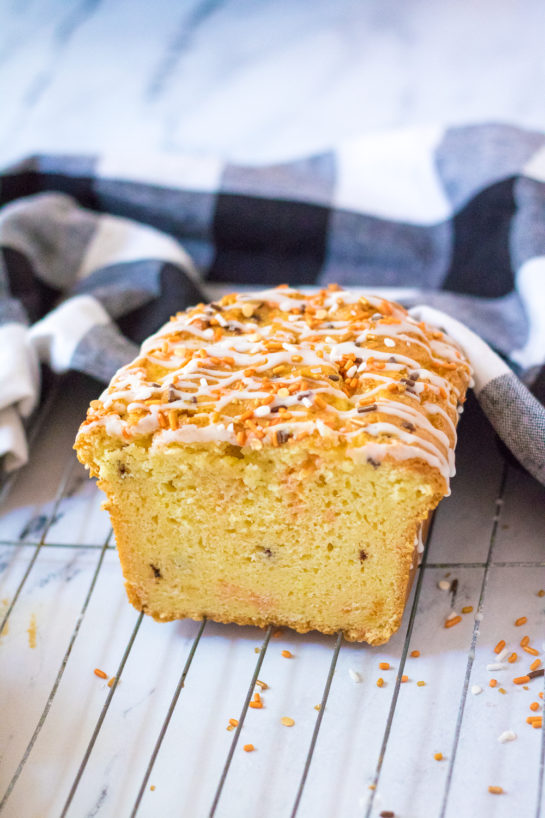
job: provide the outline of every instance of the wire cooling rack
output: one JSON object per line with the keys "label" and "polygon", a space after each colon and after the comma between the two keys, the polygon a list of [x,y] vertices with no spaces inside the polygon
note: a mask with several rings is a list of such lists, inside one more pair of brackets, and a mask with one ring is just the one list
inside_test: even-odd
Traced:
{"label": "wire cooling rack", "polygon": [[[468,816],[545,816],[543,783],[545,751],[544,732],[526,723],[527,715],[542,713],[543,678],[534,678],[527,686],[513,684],[533,659],[518,646],[525,633],[542,657],[545,628],[545,598],[537,594],[545,585],[545,491],[505,458],[478,407],[471,401],[461,423],[457,475],[451,497],[440,505],[400,631],[385,646],[376,648],[344,642],[342,637],[184,621],[158,625],[126,603],[115,547],[99,491],[76,461],[71,448],[77,426],[97,386],[71,377],[45,405],[33,431],[31,462],[5,484],[0,500],[0,676],[2,708],[0,726],[0,812],[3,818],[47,818],[57,816],[284,818],[353,818],[395,814],[396,818],[464,818]],[[486,667],[498,659],[493,648],[501,638],[519,658],[496,671]],[[250,707],[258,679],[269,686],[261,691],[262,709]],[[454,608],[462,621],[447,630],[443,623]],[[517,738],[502,744],[497,737],[511,729]],[[489,794],[489,785],[503,788],[501,795]],[[513,624],[520,616],[528,617],[523,628]]]}

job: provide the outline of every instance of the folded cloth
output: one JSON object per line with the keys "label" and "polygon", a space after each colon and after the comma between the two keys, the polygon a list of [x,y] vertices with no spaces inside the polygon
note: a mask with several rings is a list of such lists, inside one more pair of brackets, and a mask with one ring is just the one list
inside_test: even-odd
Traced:
{"label": "folded cloth", "polygon": [[0,453],[8,470],[27,459],[22,421],[33,409],[39,394],[38,362],[46,363],[58,373],[76,369],[106,383],[118,367],[134,357],[139,343],[178,310],[230,290],[288,283],[298,286],[339,284],[383,293],[413,309],[417,316],[443,327],[461,343],[474,366],[477,397],[499,435],[532,475],[545,485],[545,135],[504,125],[483,125],[443,129],[433,128],[372,135],[315,156],[269,166],[244,166],[214,159],[176,155],[40,156],[24,160],[0,173],[0,420]]}

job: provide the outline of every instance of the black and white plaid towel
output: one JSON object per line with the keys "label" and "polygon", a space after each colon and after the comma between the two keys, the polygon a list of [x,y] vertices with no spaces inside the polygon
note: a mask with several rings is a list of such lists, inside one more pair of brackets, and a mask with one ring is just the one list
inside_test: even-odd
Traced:
{"label": "black and white plaid towel", "polygon": [[495,429],[530,473],[545,482],[545,135],[505,126],[487,125],[445,129],[437,128],[368,136],[317,156],[270,166],[241,166],[214,159],[172,155],[41,156],[25,160],[0,173],[0,452],[8,469],[26,461],[23,419],[33,410],[39,394],[39,362],[47,362],[55,371],[80,370],[104,382],[137,352],[135,346],[179,309],[231,289],[283,283],[310,285],[332,283],[378,291],[413,308],[420,317],[442,326],[462,343],[474,367],[477,396]]}

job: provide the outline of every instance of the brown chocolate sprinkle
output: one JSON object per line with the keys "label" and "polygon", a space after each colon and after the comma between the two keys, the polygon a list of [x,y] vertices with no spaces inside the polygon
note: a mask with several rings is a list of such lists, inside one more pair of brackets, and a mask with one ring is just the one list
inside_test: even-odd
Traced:
{"label": "brown chocolate sprinkle", "polygon": [[401,426],[413,433],[416,429],[415,425],[410,422],[406,421],[402,421]]}
{"label": "brown chocolate sprinkle", "polygon": [[366,406],[362,406],[358,407],[357,412],[360,413],[365,413],[375,411],[377,410],[377,404],[375,403],[376,404],[371,404]]}
{"label": "brown chocolate sprinkle", "polygon": [[528,672],[527,676],[531,679],[543,676],[545,675],[545,668],[541,668],[536,670]]}
{"label": "brown chocolate sprinkle", "polygon": [[277,439],[279,444],[282,444],[288,441],[291,436],[292,436],[291,433],[285,430],[279,430],[277,433]]}
{"label": "brown chocolate sprinkle", "polygon": [[378,468],[380,466],[380,462],[375,461],[372,457],[368,457],[367,460],[367,462],[371,464],[374,468]]}
{"label": "brown chocolate sprinkle", "polygon": [[367,559],[367,555],[366,552],[362,549],[360,549],[359,554],[359,558],[362,562],[366,560]]}
{"label": "brown chocolate sprinkle", "polygon": [[383,810],[380,814],[380,818],[395,818],[395,814],[393,811],[387,810]]}
{"label": "brown chocolate sprinkle", "polygon": [[150,563],[150,567],[154,573],[154,577],[158,579],[162,578],[161,570],[154,565]]}
{"label": "brown chocolate sprinkle", "polygon": [[334,381],[339,381],[340,379],[339,375],[331,374],[327,377],[331,380]]}

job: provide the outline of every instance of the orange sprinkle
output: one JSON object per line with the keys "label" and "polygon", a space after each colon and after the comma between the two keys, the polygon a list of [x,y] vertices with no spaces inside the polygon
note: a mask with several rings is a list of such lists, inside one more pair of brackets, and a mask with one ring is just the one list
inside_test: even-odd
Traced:
{"label": "orange sprinkle", "polygon": [[426,682],[421,680],[419,681],[417,681],[417,686],[425,686],[426,684]]}
{"label": "orange sprinkle", "polygon": [[503,787],[499,786],[490,785],[488,788],[488,792],[492,794],[503,794],[504,792]]}
{"label": "orange sprinkle", "polygon": [[418,650],[413,650],[410,655],[411,657],[416,658],[420,656],[420,651]]}
{"label": "orange sprinkle", "polygon": [[282,717],[281,719],[281,723],[285,726],[290,727],[294,725],[295,723],[294,719],[293,719],[289,717]]}
{"label": "orange sprinkle", "polygon": [[462,621],[462,617],[459,615],[456,616],[446,620],[444,624],[445,629],[446,628],[450,628],[456,625]]}
{"label": "orange sprinkle", "polygon": [[253,413],[253,409],[250,409],[243,413],[240,417],[240,421],[242,422],[252,417],[254,412]]}
{"label": "orange sprinkle", "polygon": [[257,681],[256,679],[256,686],[258,686],[262,691],[268,689],[269,686],[264,682],[258,679]]}
{"label": "orange sprinkle", "polygon": [[291,360],[292,362],[297,363],[301,362],[303,360],[302,356],[298,355],[292,355]]}
{"label": "orange sprinkle", "polygon": [[497,681],[495,678],[491,678],[489,682],[489,686],[493,688],[497,686]]}
{"label": "orange sprinkle", "polygon": [[376,682],[377,687],[383,687],[384,683],[384,679],[381,677],[379,677]]}
{"label": "orange sprinkle", "polygon": [[506,644],[505,640],[500,640],[495,647],[494,650],[495,653],[498,654],[505,648]]}
{"label": "orange sprinkle", "polygon": [[473,610],[473,606],[464,606],[462,609],[462,613],[464,614],[468,614],[472,612]]}
{"label": "orange sprinkle", "polygon": [[234,718],[230,718],[229,721],[229,725],[231,725],[233,727],[237,727],[239,722],[238,721],[238,720]]}
{"label": "orange sprinkle", "polygon": [[243,746],[243,750],[246,752],[251,752],[255,749],[253,744],[246,744]]}
{"label": "orange sprinkle", "polygon": [[176,410],[172,409],[168,412],[168,418],[169,426],[171,430],[176,430],[178,427],[178,414]]}
{"label": "orange sprinkle", "polygon": [[434,758],[436,761],[440,761],[443,760],[443,754],[440,752],[438,752],[434,754]]}
{"label": "orange sprinkle", "polygon": [[282,650],[281,655],[285,658],[292,658],[293,656],[293,654],[288,650]]}
{"label": "orange sprinkle", "polygon": [[518,627],[523,625],[527,623],[527,621],[528,621],[526,616],[522,616],[515,620],[514,625]]}
{"label": "orange sprinkle", "polygon": [[525,647],[529,644],[529,640],[530,642],[529,635],[528,637],[527,635],[523,637],[520,642],[520,646],[524,648]]}
{"label": "orange sprinkle", "polygon": [[530,666],[530,671],[533,671],[539,668],[541,664],[541,660],[539,659],[537,659],[533,661]]}
{"label": "orange sprinkle", "polygon": [[530,646],[525,646],[524,645],[523,650],[529,654],[535,656],[539,656],[539,651],[534,648]]}
{"label": "orange sprinkle", "polygon": [[107,686],[110,688],[113,686],[116,680],[116,678],[117,677],[113,676],[109,679]]}
{"label": "orange sprinkle", "polygon": [[379,663],[379,668],[382,670],[389,670],[390,668],[390,664],[387,662],[383,662]]}
{"label": "orange sprinkle", "polygon": [[507,660],[509,663],[513,663],[516,661],[518,657],[516,652],[512,652],[514,653],[511,653]]}
{"label": "orange sprinkle", "polygon": [[529,706],[530,710],[535,711],[537,711],[538,710],[540,705],[539,704],[538,702],[532,702]]}
{"label": "orange sprinkle", "polygon": [[406,675],[402,675],[401,679],[401,683],[406,683],[408,680],[408,676]]}
{"label": "orange sprinkle", "polygon": [[545,596],[545,591],[544,589],[540,589],[537,593],[537,596],[541,598]]}
{"label": "orange sprinkle", "polygon": [[237,433],[236,438],[237,442],[240,447],[244,446],[245,440],[245,436],[244,432],[241,431]]}
{"label": "orange sprinkle", "polygon": [[544,698],[544,694],[542,690],[538,695],[540,696],[538,697],[542,699]]}
{"label": "orange sprinkle", "polygon": [[108,677],[106,673],[100,669],[96,668],[94,670],[94,674],[98,677],[102,679],[107,679]]}
{"label": "orange sprinkle", "polygon": [[542,717],[543,716],[528,716],[526,720],[526,723],[537,729],[542,727],[543,722]]}
{"label": "orange sprinkle", "polygon": [[514,684],[520,685],[522,684],[526,684],[530,681],[530,677],[527,675],[519,677],[513,679]]}
{"label": "orange sprinkle", "polygon": [[263,705],[261,701],[256,701],[254,700],[249,703],[249,707],[253,709],[262,709]]}
{"label": "orange sprinkle", "polygon": [[328,408],[328,405],[325,400],[318,395],[314,396],[314,404],[319,407],[319,408],[324,409]]}
{"label": "orange sprinkle", "polygon": [[499,689],[498,687],[498,692],[504,695],[506,695],[507,691],[502,687],[500,687]]}

